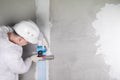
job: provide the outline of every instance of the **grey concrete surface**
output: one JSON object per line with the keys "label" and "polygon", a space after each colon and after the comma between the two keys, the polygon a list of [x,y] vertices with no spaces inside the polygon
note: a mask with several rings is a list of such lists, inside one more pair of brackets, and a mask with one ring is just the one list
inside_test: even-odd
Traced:
{"label": "grey concrete surface", "polygon": [[97,47],[95,44],[99,38],[95,36],[95,31],[93,28],[91,23],[95,20],[96,13],[106,4],[104,3],[109,3],[116,4],[120,3],[120,0],[51,0],[51,15],[53,26],[51,30],[51,48],[52,52],[55,56],[55,60],[51,62],[50,63],[50,80],[114,80],[109,78],[109,65],[108,67],[105,63],[102,55],[95,55],[96,53]]}
{"label": "grey concrete surface", "polygon": [[6,25],[7,24],[16,23],[22,20],[31,19],[35,19],[36,14],[35,10],[36,12],[35,4],[35,0],[0,0],[0,25]]}

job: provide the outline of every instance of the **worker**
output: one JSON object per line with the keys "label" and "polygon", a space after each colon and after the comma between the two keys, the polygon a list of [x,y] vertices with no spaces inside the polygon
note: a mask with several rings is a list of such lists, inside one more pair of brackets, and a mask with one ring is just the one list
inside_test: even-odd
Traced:
{"label": "worker", "polygon": [[24,46],[30,43],[35,44],[37,44],[39,36],[39,31],[40,33],[39,29],[35,23],[31,21],[21,21],[21,22],[17,24],[12,28],[8,27],[9,26],[4,26],[0,27],[0,80],[18,80],[18,74],[20,74],[24,73],[28,71],[32,63],[32,61],[35,62],[37,62],[39,59],[40,58],[35,55],[29,57],[24,60],[22,58],[22,52],[23,54],[22,46]]}

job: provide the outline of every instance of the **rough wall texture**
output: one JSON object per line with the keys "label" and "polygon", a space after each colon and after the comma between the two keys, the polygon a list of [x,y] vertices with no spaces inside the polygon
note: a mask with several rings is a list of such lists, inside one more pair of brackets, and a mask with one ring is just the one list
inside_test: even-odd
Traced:
{"label": "rough wall texture", "polygon": [[55,56],[55,60],[51,62],[50,63],[50,80],[111,80],[109,76],[109,66],[106,65],[102,56],[103,55],[95,55],[96,53],[97,46],[95,45],[96,41],[100,38],[95,36],[95,31],[93,28],[91,23],[95,20],[96,12],[98,12],[102,6],[103,7],[105,4],[106,3],[111,3],[115,4],[120,3],[120,0],[51,0],[51,14],[53,25],[53,26],[51,30],[51,48],[52,52]]}

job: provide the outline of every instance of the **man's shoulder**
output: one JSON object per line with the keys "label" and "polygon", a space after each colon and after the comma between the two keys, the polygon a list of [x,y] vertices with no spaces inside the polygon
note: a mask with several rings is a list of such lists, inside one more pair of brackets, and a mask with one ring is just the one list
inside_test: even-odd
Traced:
{"label": "man's shoulder", "polygon": [[22,47],[16,44],[15,44],[12,42],[6,39],[2,38],[0,38],[0,42],[1,46],[0,44],[0,50],[3,49],[9,51],[7,50],[14,51],[22,51]]}

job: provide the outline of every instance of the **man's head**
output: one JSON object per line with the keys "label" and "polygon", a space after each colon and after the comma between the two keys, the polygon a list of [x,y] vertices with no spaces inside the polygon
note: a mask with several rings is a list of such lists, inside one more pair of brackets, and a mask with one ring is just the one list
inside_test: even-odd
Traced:
{"label": "man's head", "polygon": [[20,46],[23,46],[28,44],[29,42],[22,37],[20,36],[14,31],[15,32],[12,32],[8,33],[9,40],[14,43]]}
{"label": "man's head", "polygon": [[[10,34],[13,39],[11,41],[21,46],[23,46],[29,43],[35,44],[38,43],[39,34],[40,32],[38,27],[34,22],[30,21],[21,21],[20,23],[16,24],[13,28],[14,32],[13,30],[13,33],[10,33]],[[13,37],[14,35],[14,39]]]}

